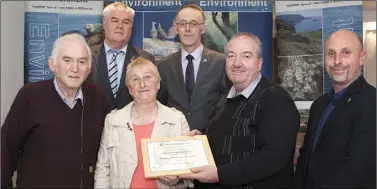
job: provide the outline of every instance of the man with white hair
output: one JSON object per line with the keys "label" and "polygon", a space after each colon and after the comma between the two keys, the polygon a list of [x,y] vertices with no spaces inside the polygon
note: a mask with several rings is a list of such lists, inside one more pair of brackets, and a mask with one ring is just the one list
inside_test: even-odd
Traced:
{"label": "man with white hair", "polygon": [[103,26],[105,39],[103,43],[98,45],[92,46],[91,49],[93,53],[93,63],[92,72],[89,79],[98,84],[104,89],[109,111],[122,108],[133,100],[127,87],[125,85],[125,77],[127,65],[131,60],[141,56],[155,63],[154,57],[150,54],[129,44],[132,32],[135,11],[130,7],[121,2],[116,2],[105,7],[103,11]]}
{"label": "man with white hair", "polygon": [[12,188],[12,174],[17,170],[17,188],[92,188],[94,169],[103,126],[103,122],[107,112],[106,100],[104,94],[100,88],[85,82],[91,68],[91,52],[84,38],[78,34],[68,34],[57,39],[54,44],[51,56],[48,63],[50,70],[56,74],[54,79],[25,84],[17,94],[1,130],[1,170],[2,188]]}

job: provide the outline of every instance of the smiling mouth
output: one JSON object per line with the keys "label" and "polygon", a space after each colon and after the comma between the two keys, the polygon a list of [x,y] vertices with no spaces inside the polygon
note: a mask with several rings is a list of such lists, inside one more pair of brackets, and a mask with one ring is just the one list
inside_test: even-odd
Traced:
{"label": "smiling mouth", "polygon": [[245,71],[236,70],[232,70],[232,73],[239,74],[243,73]]}
{"label": "smiling mouth", "polygon": [[332,68],[331,70],[336,73],[343,72],[348,68]]}
{"label": "smiling mouth", "polygon": [[74,79],[79,79],[81,77],[77,76],[69,76],[69,78]]}

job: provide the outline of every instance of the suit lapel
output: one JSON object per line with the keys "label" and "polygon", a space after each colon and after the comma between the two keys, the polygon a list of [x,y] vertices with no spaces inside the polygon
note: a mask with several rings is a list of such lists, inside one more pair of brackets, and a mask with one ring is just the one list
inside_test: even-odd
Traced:
{"label": "suit lapel", "polygon": [[317,147],[326,136],[330,134],[335,134],[330,132],[331,130],[331,125],[332,125],[331,121],[336,119],[337,118],[341,117],[341,115],[340,114],[346,110],[348,105],[349,105],[349,99],[351,99],[354,95],[350,90],[349,88],[347,93],[340,99],[333,101],[334,107],[333,111],[330,114],[327,119],[325,124],[319,137]]}
{"label": "suit lapel", "polygon": [[[129,44],[128,44],[126,52],[126,55],[124,60],[124,64],[121,76],[120,85],[118,91],[120,94],[125,86],[125,80],[127,68],[128,64],[132,61],[130,60],[136,59],[138,55],[135,48]],[[122,95],[119,95],[116,97],[120,96]]]}
{"label": "suit lapel", "polygon": [[102,44],[100,49],[98,65],[98,69],[99,81],[103,82],[102,83],[102,85],[108,96],[113,99],[114,97],[112,93],[112,91],[110,87],[110,83],[108,73],[108,69],[107,65],[106,54],[105,49],[103,44]]}
{"label": "suit lapel", "polygon": [[181,57],[181,49],[174,54],[173,55],[172,67],[172,71],[174,75],[175,76],[173,77],[177,79],[176,86],[177,84],[176,89],[179,89],[175,92],[181,93],[181,95],[176,95],[181,99],[178,101],[182,102],[182,105],[187,108],[190,106],[189,105],[187,93],[185,86],[185,81],[184,81],[182,64]]}
{"label": "suit lapel", "polygon": [[341,103],[334,107],[334,108],[328,117],[325,123],[324,124],[316,145],[316,149],[313,150],[319,149],[318,148],[318,147],[321,143],[326,135],[327,135],[332,124],[331,125],[331,120],[334,120],[334,117],[337,117],[340,112],[345,108],[344,103]]}
{"label": "suit lapel", "polygon": [[211,62],[211,53],[208,49],[204,48],[202,54],[199,66],[199,69],[197,75],[194,89],[193,94],[193,96],[190,104],[193,104],[193,102],[195,99],[195,98],[200,91],[199,89],[200,89],[201,84],[203,81],[204,76],[205,76],[208,69],[210,63],[208,62]]}
{"label": "suit lapel", "polygon": [[318,140],[317,148],[327,135],[331,134],[335,134],[330,132],[332,128],[330,128],[332,124],[331,121],[336,119],[337,118],[341,117],[341,115],[340,114],[346,110],[348,105],[349,105],[351,99],[356,97],[356,95],[360,92],[360,88],[363,88],[366,83],[367,85],[367,83],[364,78],[364,77],[361,76],[349,86],[347,87],[346,92],[342,98],[334,101],[332,102],[335,106],[333,110],[327,119],[320,136]]}
{"label": "suit lapel", "polygon": [[[318,125],[322,117],[322,113],[323,113],[329,100],[328,99],[324,99],[324,100],[320,102],[319,107],[321,107],[320,109],[316,109],[316,112],[310,113],[314,115],[318,115],[320,116],[313,117],[313,119],[310,124],[313,125],[309,128],[311,133],[313,134],[308,138],[310,142],[309,143],[308,152],[310,152],[310,154],[313,150],[313,144],[316,133],[316,131],[318,127]],[[317,149],[318,145],[318,143],[316,146]],[[309,133],[309,131],[306,132]]]}

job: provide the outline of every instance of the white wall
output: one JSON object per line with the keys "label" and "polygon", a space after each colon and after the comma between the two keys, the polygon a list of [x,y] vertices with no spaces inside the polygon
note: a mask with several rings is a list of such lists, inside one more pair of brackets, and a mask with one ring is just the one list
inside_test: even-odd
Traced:
{"label": "white wall", "polygon": [[23,61],[24,53],[24,23],[25,1],[1,1],[1,70],[1,80],[0,78],[1,88],[0,96],[1,98],[1,125],[2,125],[8,112],[11,105],[19,89],[23,86],[24,72]]}
{"label": "white wall", "polygon": [[370,10],[366,11],[363,11],[363,35],[364,33],[363,38],[365,39],[366,30],[369,29],[374,29],[372,28],[376,29],[376,10]]}
{"label": "white wall", "polygon": [[[373,33],[367,31],[370,30],[376,30],[376,11],[374,10],[363,11],[363,35],[364,47],[367,52],[367,56],[364,65],[365,79],[366,77],[367,82],[374,86],[376,86],[376,44],[375,40],[376,36],[375,32]],[[366,39],[367,35],[368,37],[368,42]]]}

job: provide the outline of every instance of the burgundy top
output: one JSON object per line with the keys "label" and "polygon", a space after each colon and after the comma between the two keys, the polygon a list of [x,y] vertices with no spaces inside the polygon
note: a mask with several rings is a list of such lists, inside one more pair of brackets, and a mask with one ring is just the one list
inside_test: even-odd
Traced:
{"label": "burgundy top", "polygon": [[92,188],[94,182],[93,178],[97,157],[97,153],[107,110],[105,98],[101,89],[91,84],[85,84],[81,87],[84,95],[83,106],[80,99],[72,109],[65,104],[55,89],[53,83],[53,79],[44,81],[27,84],[20,89],[13,103],[1,130],[1,169],[2,188],[12,188],[12,183],[11,178],[14,171],[17,171],[17,187],[24,188]]}

